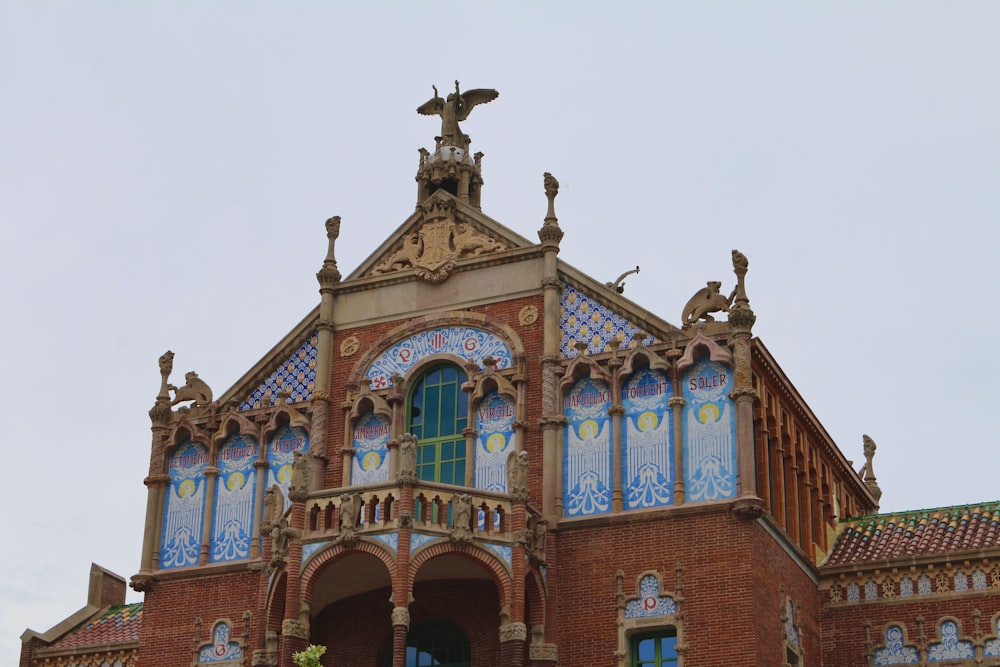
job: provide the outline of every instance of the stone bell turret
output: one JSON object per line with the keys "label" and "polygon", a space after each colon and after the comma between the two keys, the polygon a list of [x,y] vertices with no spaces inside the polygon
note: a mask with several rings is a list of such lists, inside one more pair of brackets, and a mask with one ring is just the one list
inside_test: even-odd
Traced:
{"label": "stone bell turret", "polygon": [[416,179],[418,186],[418,206],[439,189],[443,189],[461,200],[481,209],[481,189],[483,182],[481,171],[482,152],[469,154],[470,137],[461,131],[458,123],[467,119],[473,107],[492,101],[498,97],[498,91],[491,89],[474,89],[461,92],[456,80],[455,91],[444,99],[439,96],[437,88],[433,87],[435,96],[416,109],[421,115],[437,115],[441,117],[442,127],[440,136],[435,137],[435,149],[432,153],[423,148],[419,148],[420,158]]}

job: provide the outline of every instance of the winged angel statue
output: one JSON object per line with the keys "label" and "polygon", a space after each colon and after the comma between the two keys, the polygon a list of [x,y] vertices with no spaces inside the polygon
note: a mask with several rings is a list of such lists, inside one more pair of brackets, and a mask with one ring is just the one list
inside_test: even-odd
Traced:
{"label": "winged angel statue", "polygon": [[475,106],[493,101],[500,95],[496,89],[476,89],[468,90],[463,93],[459,91],[459,82],[455,80],[455,92],[448,94],[446,99],[440,98],[436,86],[432,86],[435,96],[417,108],[418,113],[424,115],[441,115],[442,123],[441,135],[437,138],[441,145],[453,145],[467,150],[470,139],[462,133],[458,123],[467,119],[471,111]]}

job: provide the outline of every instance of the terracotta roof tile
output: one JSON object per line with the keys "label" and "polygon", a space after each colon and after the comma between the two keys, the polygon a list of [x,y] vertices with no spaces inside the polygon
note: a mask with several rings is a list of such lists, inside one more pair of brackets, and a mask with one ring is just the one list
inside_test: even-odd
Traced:
{"label": "terracotta roof tile", "polygon": [[51,648],[81,648],[125,643],[138,641],[141,627],[143,603],[134,603],[109,607],[105,612],[85,626],[54,643]]}
{"label": "terracotta roof tile", "polygon": [[842,520],[839,535],[824,565],[835,565],[889,560],[897,558],[942,554],[952,552],[1000,547],[1000,500],[978,504],[880,514]]}

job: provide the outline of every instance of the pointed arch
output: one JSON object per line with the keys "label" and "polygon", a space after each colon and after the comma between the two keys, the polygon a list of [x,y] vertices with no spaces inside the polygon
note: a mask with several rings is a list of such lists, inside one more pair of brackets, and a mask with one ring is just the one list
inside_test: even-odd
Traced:
{"label": "pointed arch", "polygon": [[701,351],[707,352],[710,361],[724,363],[728,365],[732,363],[732,353],[727,349],[708,337],[699,329],[696,334],[687,344],[682,355],[678,360],[677,365],[678,371],[682,372],[695,363]]}

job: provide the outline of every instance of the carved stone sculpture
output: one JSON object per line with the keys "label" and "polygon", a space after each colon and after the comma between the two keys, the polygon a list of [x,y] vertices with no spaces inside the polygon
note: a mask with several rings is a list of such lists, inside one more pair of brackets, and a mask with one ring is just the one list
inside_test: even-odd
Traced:
{"label": "carved stone sculpture", "polygon": [[693,324],[699,320],[710,322],[715,320],[709,313],[718,312],[728,312],[732,301],[732,296],[727,298],[720,293],[721,282],[715,281],[708,281],[706,287],[699,290],[687,303],[682,314],[682,320],[685,325]]}
{"label": "carved stone sculpture", "polygon": [[264,498],[264,514],[261,526],[261,532],[266,534],[270,532],[274,524],[279,521],[284,512],[284,499],[281,487],[275,484],[266,490]]}
{"label": "carved stone sculpture", "polygon": [[402,484],[413,484],[417,482],[416,471],[416,453],[417,439],[412,433],[406,433],[400,438],[399,453],[399,466],[398,481]]}
{"label": "carved stone sculpture", "polygon": [[531,515],[528,520],[528,531],[526,548],[529,558],[534,562],[540,565],[545,565],[546,561],[545,548],[545,537],[547,533],[547,522],[545,518],[535,515]]}
{"label": "carved stone sculpture", "polygon": [[292,466],[292,473],[289,488],[289,497],[293,499],[305,499],[309,491],[313,473],[311,464],[310,457],[304,454],[300,450],[293,453],[294,458]]}
{"label": "carved stone sculpture", "polygon": [[341,500],[340,509],[340,520],[339,524],[341,532],[353,532],[356,526],[361,507],[361,499],[360,494],[354,493],[344,495]]}
{"label": "carved stone sculpture", "polygon": [[432,98],[417,108],[418,113],[424,115],[437,115],[441,117],[442,124],[440,137],[438,139],[441,145],[452,145],[467,150],[470,141],[468,136],[463,134],[458,123],[467,119],[473,108],[477,105],[490,102],[499,96],[498,90],[490,89],[474,89],[460,92],[459,81],[455,80],[455,92],[449,94],[445,100],[439,96],[436,86],[432,86],[435,94]]}
{"label": "carved stone sculpture", "polygon": [[526,501],[528,497],[527,481],[528,465],[528,455],[526,451],[518,452],[512,451],[508,454],[507,461],[507,490],[513,499],[517,500]]}
{"label": "carved stone sculpture", "polygon": [[471,541],[472,535],[470,528],[472,516],[472,497],[468,494],[462,493],[454,495],[452,508],[453,512],[453,527],[450,534],[450,538],[452,542],[463,543],[467,543]]}
{"label": "carved stone sculpture", "polygon": [[[185,374],[185,385],[179,388],[173,385],[168,385],[168,388],[175,391],[175,397],[171,403],[172,406],[180,402],[191,400],[194,401],[193,405],[198,407],[207,406],[212,400],[212,392],[208,385],[202,380],[198,376],[196,372],[192,371]],[[161,373],[164,365],[164,358],[161,356]],[[170,358],[172,361],[172,354]]]}

